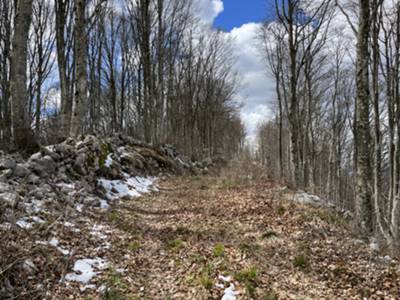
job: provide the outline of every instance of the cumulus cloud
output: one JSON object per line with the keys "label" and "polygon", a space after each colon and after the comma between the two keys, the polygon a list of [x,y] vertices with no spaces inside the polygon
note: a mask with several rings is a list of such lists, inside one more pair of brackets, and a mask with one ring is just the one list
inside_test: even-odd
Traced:
{"label": "cumulus cloud", "polygon": [[215,19],[224,9],[223,1],[221,0],[197,0],[196,2],[198,14],[200,19],[204,22],[208,24],[212,24]]}
{"label": "cumulus cloud", "polygon": [[275,92],[275,81],[266,68],[266,65],[262,59],[261,54],[257,46],[257,35],[262,25],[259,23],[247,23],[238,28],[234,28],[231,32],[227,33],[233,40],[234,51],[236,56],[236,68],[243,78],[242,86],[238,93],[238,98],[243,104],[241,115],[243,121],[246,127],[248,138],[248,142],[252,144],[255,142],[258,125],[263,122],[273,117],[273,109],[276,97]]}

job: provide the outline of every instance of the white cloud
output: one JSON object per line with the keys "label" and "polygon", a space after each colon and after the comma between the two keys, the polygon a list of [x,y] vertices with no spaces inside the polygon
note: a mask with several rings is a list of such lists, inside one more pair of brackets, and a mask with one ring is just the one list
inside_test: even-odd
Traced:
{"label": "white cloud", "polygon": [[237,70],[241,75],[243,80],[243,84],[238,94],[238,98],[243,104],[241,115],[243,121],[246,127],[249,143],[253,144],[256,139],[257,127],[263,122],[273,117],[273,109],[276,97],[275,90],[275,82],[272,76],[268,74],[268,70],[266,69],[266,65],[262,59],[261,54],[258,48],[257,35],[261,25],[260,23],[248,23],[234,29],[227,34],[233,39],[233,45],[236,57],[236,66]]}
{"label": "white cloud", "polygon": [[212,24],[215,19],[224,9],[223,1],[221,0],[198,0],[194,3],[196,3],[199,18],[204,22],[208,24]]}

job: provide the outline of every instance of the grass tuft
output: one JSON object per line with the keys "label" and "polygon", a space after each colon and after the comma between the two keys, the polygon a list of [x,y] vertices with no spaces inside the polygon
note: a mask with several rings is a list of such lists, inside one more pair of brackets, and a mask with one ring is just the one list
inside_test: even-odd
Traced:
{"label": "grass tuft", "polygon": [[168,247],[173,250],[176,250],[177,251],[183,248],[184,246],[184,242],[180,239],[176,239],[174,240],[173,240],[168,243]]}
{"label": "grass tuft", "polygon": [[225,248],[223,244],[219,243],[215,245],[214,250],[213,252],[215,257],[220,257],[224,256],[225,252]]}
{"label": "grass tuft", "polygon": [[265,239],[270,239],[276,237],[278,237],[278,233],[274,231],[270,230],[266,231],[266,232],[262,234],[262,238]]}
{"label": "grass tuft", "polygon": [[310,266],[310,264],[308,256],[305,254],[300,254],[296,256],[293,261],[293,265],[297,268],[299,268],[303,270],[308,269]]}

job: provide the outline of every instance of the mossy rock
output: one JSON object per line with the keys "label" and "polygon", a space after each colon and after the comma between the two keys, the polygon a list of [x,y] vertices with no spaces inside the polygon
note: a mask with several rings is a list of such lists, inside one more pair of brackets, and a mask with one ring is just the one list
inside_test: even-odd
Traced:
{"label": "mossy rock", "polygon": [[100,168],[104,167],[106,161],[109,154],[113,152],[111,144],[107,143],[102,143],[100,146],[100,151],[98,159]]}

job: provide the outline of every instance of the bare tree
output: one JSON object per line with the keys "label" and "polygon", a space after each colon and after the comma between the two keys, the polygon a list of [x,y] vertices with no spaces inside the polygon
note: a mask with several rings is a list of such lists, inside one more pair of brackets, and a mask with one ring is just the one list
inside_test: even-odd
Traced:
{"label": "bare tree", "polygon": [[83,126],[84,122],[87,99],[87,86],[86,82],[87,78],[86,69],[87,44],[86,27],[86,17],[85,13],[86,9],[86,0],[75,0],[75,28],[74,32],[75,42],[75,48],[74,55],[76,67],[75,93],[74,98],[74,105],[71,120],[70,136],[75,137],[82,133]]}
{"label": "bare tree", "polygon": [[12,42],[11,68],[10,75],[12,106],[12,111],[13,129],[15,146],[21,150],[25,150],[32,145],[32,137],[28,113],[27,73],[28,43],[28,38],[32,15],[32,6],[33,0],[17,0],[16,12],[14,22],[14,33]]}

